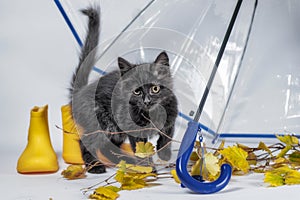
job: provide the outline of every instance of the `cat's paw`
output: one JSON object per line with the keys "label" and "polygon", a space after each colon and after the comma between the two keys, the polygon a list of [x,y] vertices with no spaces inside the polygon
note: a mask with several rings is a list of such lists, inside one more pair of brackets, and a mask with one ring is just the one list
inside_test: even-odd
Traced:
{"label": "cat's paw", "polygon": [[158,154],[159,158],[165,161],[169,161],[171,157],[171,153],[172,155],[171,150],[172,149],[167,149],[169,148],[158,151]]}
{"label": "cat's paw", "polygon": [[104,165],[100,165],[98,166],[94,166],[86,171],[93,174],[99,174],[107,172],[106,171],[106,167]]}

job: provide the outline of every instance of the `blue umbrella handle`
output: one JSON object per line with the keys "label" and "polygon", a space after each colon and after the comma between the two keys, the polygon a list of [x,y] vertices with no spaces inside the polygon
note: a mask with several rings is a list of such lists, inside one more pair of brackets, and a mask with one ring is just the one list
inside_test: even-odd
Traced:
{"label": "blue umbrella handle", "polygon": [[196,179],[192,177],[189,173],[187,169],[187,164],[189,160],[191,154],[194,147],[194,143],[196,139],[197,134],[200,130],[197,122],[191,121],[189,124],[182,141],[176,162],[176,172],[183,186],[184,186],[196,193],[205,194],[209,194],[217,192],[223,189],[228,183],[230,181],[232,170],[231,166],[228,164],[223,164],[221,167],[221,171],[220,175],[218,179],[212,182],[204,182]]}

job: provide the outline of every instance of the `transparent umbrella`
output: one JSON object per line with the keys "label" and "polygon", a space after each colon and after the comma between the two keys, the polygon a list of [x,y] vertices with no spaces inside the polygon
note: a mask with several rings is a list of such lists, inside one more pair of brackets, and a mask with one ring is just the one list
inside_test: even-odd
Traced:
{"label": "transparent umbrella", "polygon": [[[151,62],[162,49],[170,55],[171,67],[175,82],[174,90],[178,99],[180,112],[176,124],[175,140],[183,141],[178,155],[173,156],[174,160],[182,157],[194,141],[194,135],[190,137],[189,132],[188,121],[196,122],[193,131],[199,132],[205,144],[214,146],[218,138],[247,137],[245,138],[273,137],[277,134],[288,131],[296,134],[299,130],[299,119],[300,97],[299,77],[297,73],[299,60],[298,56],[299,50],[297,43],[300,39],[294,34],[297,30],[295,24],[298,15],[296,11],[300,6],[298,1],[263,1],[258,4],[256,0],[239,1],[233,0],[227,1],[217,0],[213,1],[207,0],[194,1],[190,0],[178,0],[172,1],[162,0],[137,1],[134,9],[122,1],[101,2],[104,23],[102,32],[103,38],[99,50],[99,59],[93,71],[101,75],[116,68],[117,64],[117,57],[121,56],[129,60],[139,62]],[[70,3],[66,0],[55,0],[77,41],[80,46],[84,30],[74,15],[76,11],[85,7],[82,3]],[[224,44],[224,39],[234,12],[240,3],[239,8],[230,34]],[[205,191],[201,188],[195,192],[204,193],[216,192],[214,189]],[[174,144],[172,149],[179,149],[179,144]],[[251,27],[254,32],[249,39]],[[105,27],[109,29],[114,34],[109,34]],[[253,22],[254,16],[257,4],[257,13]],[[199,112],[199,102],[203,101]],[[121,26],[113,26],[114,22]],[[225,167],[227,174],[229,169]],[[225,180],[229,176],[224,175]],[[222,182],[223,186],[227,184]]]}

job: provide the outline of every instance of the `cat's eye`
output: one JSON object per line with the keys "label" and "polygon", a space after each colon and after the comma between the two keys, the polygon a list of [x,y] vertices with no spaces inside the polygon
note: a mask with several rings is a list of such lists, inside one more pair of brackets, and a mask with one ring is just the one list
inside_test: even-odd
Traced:
{"label": "cat's eye", "polygon": [[155,85],[151,87],[151,92],[155,94],[159,93],[160,89],[160,87],[161,86]]}
{"label": "cat's eye", "polygon": [[137,96],[141,95],[141,90],[139,88],[135,90],[134,89],[133,94]]}

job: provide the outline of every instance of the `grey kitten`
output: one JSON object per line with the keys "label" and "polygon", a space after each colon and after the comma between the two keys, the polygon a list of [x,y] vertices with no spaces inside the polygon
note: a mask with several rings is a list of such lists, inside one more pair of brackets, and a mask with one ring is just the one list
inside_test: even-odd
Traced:
{"label": "grey kitten", "polygon": [[[84,46],[83,46],[78,66],[71,82],[70,96],[73,118],[82,131],[80,145],[83,159],[90,173],[101,173],[105,172],[105,166],[114,163],[119,163],[120,160],[124,160],[128,163],[138,163],[142,162],[136,157],[127,155],[119,148],[128,137],[132,148],[135,152],[137,142],[141,141],[146,142],[149,138],[155,134],[159,134],[156,148],[159,150],[158,155],[162,160],[169,160],[171,156],[171,147],[170,142],[173,136],[174,130],[174,124],[178,113],[177,106],[177,99],[172,91],[173,83],[170,71],[168,55],[164,52],[160,53],[153,63],[132,64],[123,58],[119,57],[118,62],[119,70],[114,71],[105,75],[98,80],[89,84],[88,78],[92,68],[96,61],[96,49],[99,39],[99,26],[100,22],[99,13],[99,9],[89,8],[81,12],[89,17],[88,30]],[[99,160],[99,156],[102,164],[94,166]]]}

